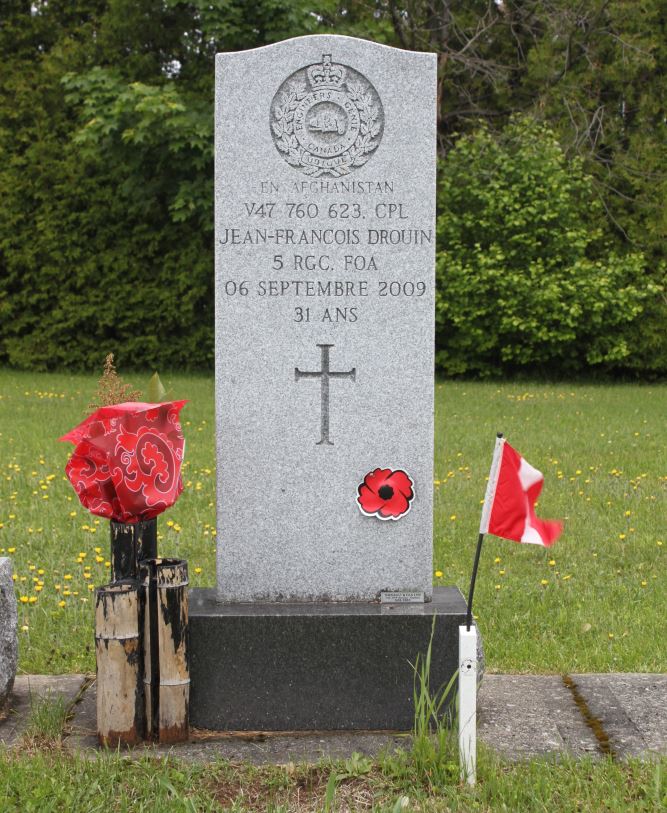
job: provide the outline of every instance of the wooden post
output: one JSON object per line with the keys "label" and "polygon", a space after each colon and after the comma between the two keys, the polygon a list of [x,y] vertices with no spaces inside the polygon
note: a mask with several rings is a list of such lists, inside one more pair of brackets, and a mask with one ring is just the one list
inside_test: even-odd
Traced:
{"label": "wooden post", "polygon": [[141,741],[143,733],[143,699],[140,627],[139,586],[137,581],[101,586],[96,592],[95,629],[97,672],[97,727],[99,743],[103,745],[135,744]]}
{"label": "wooden post", "polygon": [[111,536],[111,577],[113,582],[129,579],[139,579],[139,564],[142,560],[157,557],[157,517],[149,520],[132,523],[122,523],[110,520]]}
{"label": "wooden post", "polygon": [[144,618],[144,674],[146,725],[146,736],[161,743],[173,743],[187,740],[189,733],[188,716],[189,694],[188,629],[187,562],[183,560],[158,558],[142,561],[140,571],[145,611]]}

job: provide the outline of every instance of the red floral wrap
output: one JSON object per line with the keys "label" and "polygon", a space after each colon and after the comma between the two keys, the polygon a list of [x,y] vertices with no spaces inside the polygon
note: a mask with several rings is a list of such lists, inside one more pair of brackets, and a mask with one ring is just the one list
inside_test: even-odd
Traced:
{"label": "red floral wrap", "polygon": [[184,441],[178,414],[187,401],[174,401],[157,404],[130,402],[100,408],[59,440],[75,443],[75,449],[66,466],[65,471],[82,504],[93,514],[120,522],[129,523],[151,519],[175,503],[183,488],[180,472],[184,451]]}

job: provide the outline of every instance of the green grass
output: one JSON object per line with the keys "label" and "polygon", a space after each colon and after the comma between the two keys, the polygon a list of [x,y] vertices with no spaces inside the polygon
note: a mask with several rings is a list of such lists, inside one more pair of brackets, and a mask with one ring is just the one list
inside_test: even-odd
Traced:
{"label": "green grass", "polygon": [[469,788],[453,783],[431,788],[417,773],[396,774],[393,754],[372,763],[362,758],[320,766],[270,766],[259,768],[222,762],[202,767],[174,760],[127,760],[112,753],[94,758],[73,757],[63,752],[37,751],[28,755],[0,751],[0,809],[7,812],[40,813],[69,810],[84,813],[194,813],[198,811],[233,811],[237,813],[278,813],[314,811],[427,811],[431,813],[450,811],[520,811],[524,813],[552,813],[576,811],[638,812],[664,810],[667,803],[667,761],[614,763],[608,760],[578,762],[566,759],[557,763],[541,760],[515,764],[502,763],[485,754],[480,755],[477,786]]}
{"label": "green grass", "polygon": [[[565,533],[551,550],[487,537],[482,554],[475,605],[490,670],[527,672],[626,671],[667,671],[667,640],[662,609],[667,588],[667,461],[667,386],[461,383],[437,382],[436,415],[434,571],[444,574],[433,581],[467,588],[477,535],[480,509],[496,431],[504,431],[510,442],[547,477],[538,514],[565,519]],[[52,673],[94,670],[92,586],[107,582],[109,545],[108,522],[94,519],[82,508],[62,472],[72,446],[56,439],[80,421],[97,382],[94,377],[0,371],[0,554],[13,556],[20,616],[20,668],[27,672]],[[191,399],[182,414],[186,439],[185,490],[176,506],[160,519],[160,553],[188,558],[192,586],[212,586],[215,581],[215,463],[212,377],[163,376],[177,396]],[[131,383],[144,387],[149,375],[130,377]]]}
{"label": "green grass", "polygon": [[30,713],[25,733],[25,737],[29,742],[46,745],[59,743],[62,739],[71,708],[71,704],[61,695],[52,696],[48,694],[44,696],[38,696],[31,699]]}

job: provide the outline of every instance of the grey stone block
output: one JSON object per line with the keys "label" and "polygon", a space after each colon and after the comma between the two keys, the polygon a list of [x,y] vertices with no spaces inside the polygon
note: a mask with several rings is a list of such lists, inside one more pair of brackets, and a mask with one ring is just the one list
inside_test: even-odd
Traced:
{"label": "grey stone block", "polygon": [[0,711],[4,706],[12,690],[16,673],[18,658],[18,644],[17,629],[18,621],[16,597],[12,577],[12,563],[9,557],[0,557]]}
{"label": "grey stone block", "polygon": [[191,677],[190,720],[194,727],[224,730],[409,730],[413,722],[414,665],[418,653],[426,653],[435,617],[430,687],[437,689],[448,682],[458,667],[458,628],[465,620],[466,604],[457,587],[435,587],[432,602],[422,604],[388,605],[365,603],[261,604],[217,604],[214,590],[193,590],[190,595],[190,631]]}

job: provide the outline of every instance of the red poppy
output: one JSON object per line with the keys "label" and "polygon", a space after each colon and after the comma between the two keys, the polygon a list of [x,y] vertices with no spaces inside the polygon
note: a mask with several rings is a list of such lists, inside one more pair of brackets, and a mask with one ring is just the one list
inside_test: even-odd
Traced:
{"label": "red poppy", "polygon": [[175,502],[183,488],[180,473],[184,447],[184,441],[178,415],[186,400],[156,404],[129,402],[99,409],[74,429],[59,440],[74,442],[76,447],[66,466],[65,471],[82,504],[93,514],[120,522],[131,523],[156,517]]}
{"label": "red poppy", "polygon": [[397,520],[408,512],[412,500],[414,496],[413,483],[406,471],[376,468],[365,476],[363,483],[359,485],[357,502],[363,514],[367,516],[375,516],[383,520]]}

